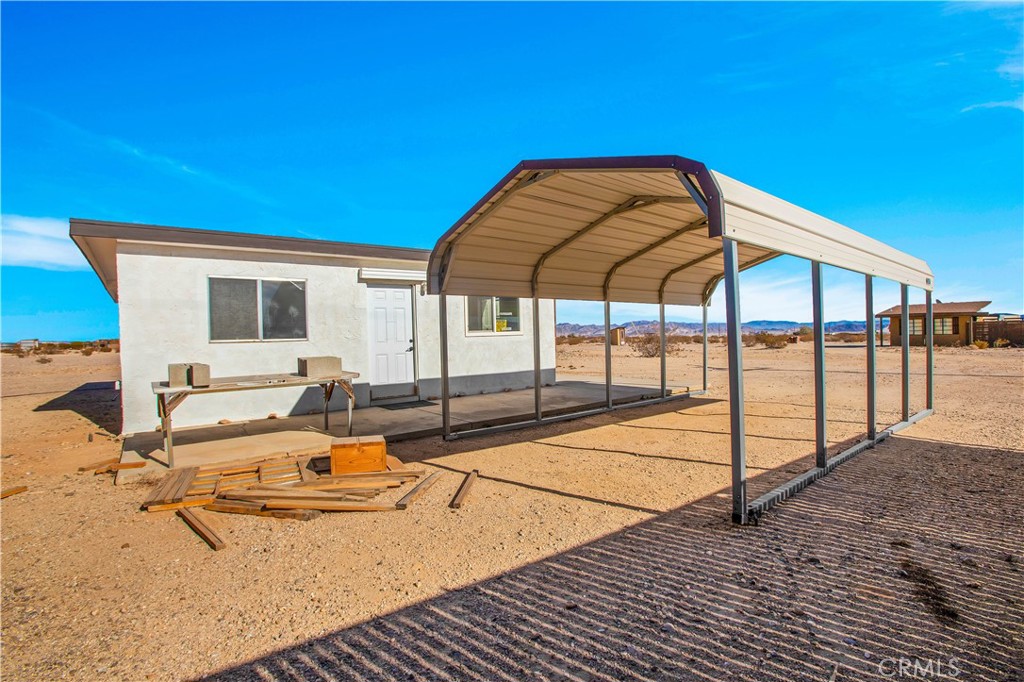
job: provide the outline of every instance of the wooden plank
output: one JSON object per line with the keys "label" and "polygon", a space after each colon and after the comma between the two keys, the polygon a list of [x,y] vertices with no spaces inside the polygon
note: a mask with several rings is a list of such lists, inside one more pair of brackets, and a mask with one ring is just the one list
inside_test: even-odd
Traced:
{"label": "wooden plank", "polygon": [[480,473],[475,469],[466,476],[452,500],[449,507],[456,509],[460,509],[467,500],[472,486]]}
{"label": "wooden plank", "polygon": [[390,471],[404,470],[406,466],[400,459],[395,456],[391,455],[386,455],[387,469]]}
{"label": "wooden plank", "polygon": [[319,477],[310,467],[310,458],[307,458],[299,462],[299,471],[303,482],[316,481]]}
{"label": "wooden plank", "polygon": [[242,514],[274,518],[291,519],[307,521],[323,515],[319,510],[294,509],[282,510],[264,510],[262,503],[234,500],[218,500],[206,506],[207,510],[216,512]]}
{"label": "wooden plank", "polygon": [[260,460],[244,463],[229,464],[220,466],[201,467],[201,474],[216,474],[227,475],[246,472],[255,472],[260,465],[292,462],[296,462],[296,458],[289,458],[276,458]]}
{"label": "wooden plank", "polygon": [[393,505],[381,505],[355,502],[326,500],[292,499],[283,498],[265,501],[265,509],[315,509],[323,511],[392,511],[396,509]]}
{"label": "wooden plank", "polygon": [[182,500],[167,503],[151,504],[146,507],[147,512],[155,512],[180,509],[191,507],[204,506],[214,501],[216,498],[211,495],[201,495],[203,496],[187,497]]}
{"label": "wooden plank", "polygon": [[148,463],[144,461],[115,463],[99,467],[94,472],[95,475],[123,470],[144,468]]}
{"label": "wooden plank", "polygon": [[303,485],[295,485],[293,489],[300,490],[369,490],[382,491],[389,488],[396,488],[402,485],[402,481],[321,481],[323,480]]}
{"label": "wooden plank", "polygon": [[152,488],[149,496],[143,503],[143,508],[152,503],[156,503],[164,500],[177,480],[181,472],[173,471],[166,475]]}
{"label": "wooden plank", "polygon": [[184,508],[177,511],[178,516],[182,518],[210,547],[216,551],[224,548],[226,544],[212,527],[193,510]]}
{"label": "wooden plank", "polygon": [[4,499],[10,496],[21,493],[27,491],[28,487],[26,486],[17,486],[5,489],[0,493],[0,499]]}
{"label": "wooden plank", "polygon": [[437,471],[421,481],[410,491],[396,503],[396,509],[403,510],[409,506],[430,487],[433,485],[443,472]]}
{"label": "wooden plank", "polygon": [[281,498],[304,499],[339,499],[347,493],[335,493],[313,490],[298,491],[290,490],[269,490],[264,488],[262,489],[248,489],[229,491],[222,493],[222,499],[260,499]]}
{"label": "wooden plank", "polygon": [[178,482],[175,488],[171,491],[170,498],[164,501],[170,503],[180,501],[186,497],[198,468],[192,467],[193,468],[182,469]]}
{"label": "wooden plank", "polygon": [[95,470],[104,467],[116,464],[120,461],[120,458],[114,457],[116,458],[107,459],[84,466],[78,468],[78,472],[83,472]]}

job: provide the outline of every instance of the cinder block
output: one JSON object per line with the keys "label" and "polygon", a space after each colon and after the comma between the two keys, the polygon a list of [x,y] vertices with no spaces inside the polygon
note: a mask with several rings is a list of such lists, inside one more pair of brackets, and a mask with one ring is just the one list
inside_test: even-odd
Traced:
{"label": "cinder block", "polygon": [[201,363],[190,363],[188,370],[188,382],[191,387],[208,387],[210,384],[210,369],[209,365]]}
{"label": "cinder block", "polygon": [[383,436],[367,436],[334,438],[331,442],[331,475],[361,472],[378,472],[387,470],[387,461],[386,443]]}
{"label": "cinder block", "polygon": [[168,383],[169,387],[183,387],[188,385],[188,375],[189,363],[175,363],[168,365]]}
{"label": "cinder block", "polygon": [[311,377],[336,377],[342,372],[342,358],[333,356],[316,356],[314,357],[302,357],[298,358],[298,374],[302,376]]}

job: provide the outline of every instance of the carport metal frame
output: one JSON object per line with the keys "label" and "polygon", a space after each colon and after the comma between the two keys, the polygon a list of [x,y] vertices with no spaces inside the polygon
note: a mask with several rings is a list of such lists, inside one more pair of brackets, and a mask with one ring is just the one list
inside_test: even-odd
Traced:
{"label": "carport metal frame", "polygon": [[[909,315],[908,284],[901,281],[902,397],[901,421],[879,432],[876,423],[876,369],[873,303],[873,274],[865,271],[865,290],[867,389],[866,437],[837,455],[828,457],[823,300],[822,262],[810,258],[814,328],[815,466],[749,503],[747,499],[745,412],[743,385],[739,272],[787,252],[779,250],[740,266],[737,241],[726,234],[724,201],[717,179],[703,164],[679,157],[622,157],[590,159],[564,159],[522,162],[474,206],[438,242],[431,256],[430,288],[439,295],[443,437],[447,440],[574,419],[622,408],[642,406],[704,394],[708,388],[707,306],[719,281],[725,282],[730,416],[733,521],[740,524],[755,523],[769,509],[832,471],[835,467],[934,412],[932,290],[926,287],[926,409],[910,415]],[[477,223],[500,209],[502,204],[521,190],[549,180],[561,171],[592,172],[672,168],[688,196],[635,195],[589,223],[543,254],[535,264],[530,282],[532,306],[534,377],[534,416],[532,420],[456,433],[451,429],[447,299],[447,286],[455,243],[465,235],[458,230],[476,215]],[[683,226],[614,263],[605,276],[603,287],[606,403],[605,407],[545,417],[542,408],[539,276],[549,258],[618,215],[657,204],[693,201],[705,217]],[[610,282],[622,266],[706,224],[709,237],[721,237],[722,247],[675,267],[664,278],[658,293],[660,353],[660,397],[615,406],[612,396]],[[701,302],[703,351],[702,389],[668,396],[667,385],[665,313],[665,287],[673,276],[719,254],[723,257],[723,274],[712,278],[703,289]],[[505,191],[485,211],[476,213],[501,190]],[[933,281],[928,270],[925,283],[932,287]],[[523,171],[534,171],[519,177]]]}

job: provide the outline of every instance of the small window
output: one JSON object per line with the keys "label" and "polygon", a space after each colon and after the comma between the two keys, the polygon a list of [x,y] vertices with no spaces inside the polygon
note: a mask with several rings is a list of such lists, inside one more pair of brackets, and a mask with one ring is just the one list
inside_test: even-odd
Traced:
{"label": "small window", "polygon": [[913,336],[914,335],[923,335],[923,319],[919,318],[911,318],[909,326],[909,334]]}
{"label": "small window", "polygon": [[209,277],[210,340],[217,341],[301,340],[307,338],[306,306],[306,282],[299,280],[271,280]]}
{"label": "small window", "polygon": [[478,334],[516,332],[521,332],[520,303],[519,298],[503,297],[487,297],[471,296],[466,298],[467,324],[467,332]]}
{"label": "small window", "polygon": [[955,325],[954,324],[955,319],[946,317],[947,318],[935,318],[933,321],[933,331],[935,335],[945,334],[947,335],[955,333],[954,330]]}

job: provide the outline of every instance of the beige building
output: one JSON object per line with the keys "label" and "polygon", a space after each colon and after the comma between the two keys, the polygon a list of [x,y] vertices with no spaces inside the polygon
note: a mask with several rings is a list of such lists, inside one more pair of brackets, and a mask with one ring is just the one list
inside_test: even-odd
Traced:
{"label": "beige building", "polygon": [[[988,314],[982,311],[992,301],[973,301],[971,302],[952,302],[948,303],[936,302],[933,307],[934,343],[941,346],[967,345],[975,341],[974,322]],[[909,305],[909,332],[910,344],[921,346],[925,344],[925,328],[926,306],[922,304]],[[898,345],[901,332],[901,307],[897,305],[877,314],[876,318],[889,320],[890,345]]]}

